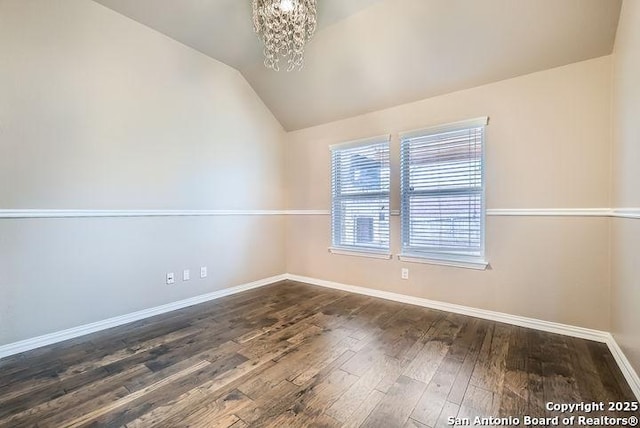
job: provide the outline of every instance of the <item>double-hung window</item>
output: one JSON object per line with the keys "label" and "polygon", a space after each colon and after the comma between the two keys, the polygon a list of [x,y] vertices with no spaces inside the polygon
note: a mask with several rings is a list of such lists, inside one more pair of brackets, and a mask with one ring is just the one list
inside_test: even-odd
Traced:
{"label": "double-hung window", "polygon": [[401,134],[401,191],[402,259],[410,261],[425,261],[480,269],[484,269],[487,264],[484,260],[484,234],[485,216],[484,193],[484,137],[487,117]]}
{"label": "double-hung window", "polygon": [[335,145],[331,147],[332,170],[332,252],[339,253],[345,251],[388,258],[389,252],[389,205],[390,199],[389,135],[355,142]]}

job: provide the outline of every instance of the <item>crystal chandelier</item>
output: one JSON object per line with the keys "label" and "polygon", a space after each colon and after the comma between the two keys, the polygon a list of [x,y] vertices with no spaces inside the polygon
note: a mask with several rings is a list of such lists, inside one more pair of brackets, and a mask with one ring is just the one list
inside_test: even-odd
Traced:
{"label": "crystal chandelier", "polygon": [[304,48],[306,41],[310,39],[316,30],[316,0],[252,0],[254,29],[264,43],[265,67],[279,71],[279,61],[286,58],[288,71],[302,68],[304,59]]}

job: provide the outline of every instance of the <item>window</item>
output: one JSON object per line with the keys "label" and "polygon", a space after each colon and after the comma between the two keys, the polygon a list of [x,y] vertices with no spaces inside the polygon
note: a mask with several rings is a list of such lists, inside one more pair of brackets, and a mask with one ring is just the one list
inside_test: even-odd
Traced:
{"label": "window", "polygon": [[487,119],[483,118],[401,135],[401,200],[402,254],[407,260],[410,256],[436,261],[449,261],[467,267],[484,269],[484,222],[485,214],[484,199],[483,154],[484,132]]}
{"label": "window", "polygon": [[387,255],[389,251],[389,193],[390,181],[389,158],[389,137],[385,136],[352,143],[331,146],[332,169],[332,252],[343,250]]}

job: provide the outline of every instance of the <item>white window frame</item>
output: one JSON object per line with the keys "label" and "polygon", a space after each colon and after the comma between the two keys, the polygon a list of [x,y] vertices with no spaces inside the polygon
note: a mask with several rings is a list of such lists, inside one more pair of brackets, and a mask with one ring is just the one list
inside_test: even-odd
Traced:
{"label": "white window frame", "polygon": [[[486,142],[486,135],[483,131],[481,158],[481,177],[482,183],[481,196],[480,255],[455,254],[452,252],[427,250],[423,251],[406,246],[408,237],[410,220],[405,194],[408,190],[408,179],[407,172],[401,167],[401,253],[398,257],[400,261],[433,264],[481,270],[486,270],[488,263],[485,258],[486,212],[485,194],[486,190],[485,172],[486,166],[485,160]],[[416,138],[448,132],[481,127],[485,128],[488,123],[488,116],[473,119],[400,133],[401,149],[401,158],[404,154],[405,141]]]}
{"label": "white window frame", "polygon": [[[390,240],[391,236],[391,220],[389,216],[389,228],[388,232],[389,240],[386,248],[375,248],[367,246],[347,245],[340,245],[335,242],[334,217],[334,204],[335,200],[333,192],[336,178],[333,173],[334,160],[332,154],[336,151],[364,146],[383,144],[387,144],[390,156],[390,148],[391,134],[387,134],[378,136],[336,144],[330,146],[331,156],[331,204],[331,245],[329,248],[329,252],[340,255],[355,256],[383,259],[391,259]],[[389,191],[379,193],[378,196],[387,196],[387,204],[389,215],[391,215],[390,204],[391,187],[389,184]],[[363,199],[365,196],[372,197],[371,193],[363,194]]]}

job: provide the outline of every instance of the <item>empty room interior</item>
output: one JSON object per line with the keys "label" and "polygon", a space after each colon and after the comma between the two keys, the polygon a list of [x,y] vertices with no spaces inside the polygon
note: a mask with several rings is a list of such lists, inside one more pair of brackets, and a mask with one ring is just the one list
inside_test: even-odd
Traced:
{"label": "empty room interior", "polygon": [[640,0],[0,0],[0,427],[393,427],[516,426],[634,427],[639,423],[640,371]]}

